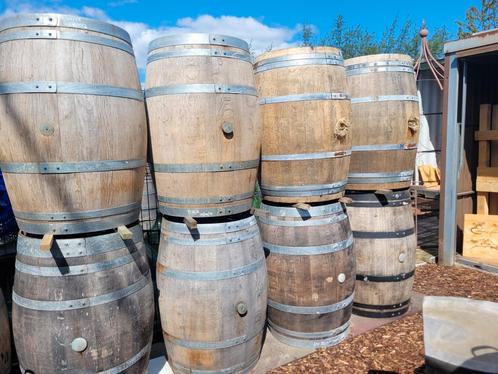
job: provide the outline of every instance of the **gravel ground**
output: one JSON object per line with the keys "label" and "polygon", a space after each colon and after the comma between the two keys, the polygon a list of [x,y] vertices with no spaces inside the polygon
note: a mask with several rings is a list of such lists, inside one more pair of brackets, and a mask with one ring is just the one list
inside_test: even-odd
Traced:
{"label": "gravel ground", "polygon": [[[337,346],[319,350],[307,356],[271,371],[272,374],[325,373],[367,373],[371,374],[382,373],[423,373],[424,358],[423,335],[423,323],[421,314],[414,314],[356,337],[350,338]],[[445,267],[434,265],[417,266],[414,290],[426,295],[443,296],[457,296],[498,302],[498,276],[463,267]]]}

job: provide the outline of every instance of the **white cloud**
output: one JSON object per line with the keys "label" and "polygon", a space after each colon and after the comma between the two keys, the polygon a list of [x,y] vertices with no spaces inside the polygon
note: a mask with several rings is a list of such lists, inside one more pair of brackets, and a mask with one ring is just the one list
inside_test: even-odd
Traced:
{"label": "white cloud", "polygon": [[[50,12],[74,14],[110,22],[127,30],[131,37],[139,69],[145,69],[147,50],[149,42],[158,37],[169,34],[195,32],[224,34],[242,38],[250,44],[252,52],[257,55],[270,48],[275,49],[288,47],[296,44],[295,39],[301,28],[300,24],[290,28],[283,26],[268,26],[263,21],[250,17],[239,17],[227,15],[216,17],[209,15],[201,15],[195,18],[189,17],[178,19],[174,26],[152,27],[146,23],[117,20],[111,19],[103,9],[85,6],[79,9],[58,5],[47,5],[40,1],[36,3],[28,2],[21,2],[8,0],[6,4],[6,10],[0,15],[0,19],[17,13],[32,12]],[[116,6],[132,2],[135,0],[116,0]]]}

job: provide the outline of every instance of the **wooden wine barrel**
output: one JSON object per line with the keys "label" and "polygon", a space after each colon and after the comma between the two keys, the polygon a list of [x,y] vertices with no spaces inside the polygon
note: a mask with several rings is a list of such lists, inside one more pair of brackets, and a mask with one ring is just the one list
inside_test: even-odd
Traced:
{"label": "wooden wine barrel", "polygon": [[255,64],[256,84],[260,100],[263,122],[262,152],[261,161],[261,190],[265,200],[279,202],[307,202],[329,200],[342,196],[347,180],[351,150],[350,120],[351,108],[346,86],[346,77],[341,50],[330,47],[303,47],[270,51],[258,57]]}
{"label": "wooden wine barrel", "polygon": [[163,220],[161,240],[157,265],[157,283],[160,294],[159,301],[162,328],[170,365],[175,373],[247,373],[256,364],[260,354],[266,318],[267,288],[267,277],[264,253],[258,228],[255,218],[251,216],[240,220],[222,223],[198,224],[196,229],[191,230],[184,224]]}
{"label": "wooden wine barrel", "polygon": [[408,311],[413,284],[416,261],[416,236],[413,215],[410,200],[410,194],[408,190],[403,190],[385,194],[363,193],[353,193],[346,195],[353,200],[347,207],[355,242],[356,264],[356,285],[353,309],[354,314],[369,317],[391,317],[400,315]]}
{"label": "wooden wine barrel", "polygon": [[0,374],[9,374],[11,371],[11,342],[9,322],[7,308],[3,294],[0,288]]}
{"label": "wooden wine barrel", "polygon": [[144,171],[146,146],[146,130],[145,109],[133,51],[128,33],[117,27],[103,22],[68,15],[48,14],[22,14],[0,20],[0,137],[0,163],[16,218],[21,230],[36,234],[72,234],[110,229],[136,221],[139,215]]}
{"label": "wooden wine barrel", "polygon": [[406,55],[396,54],[381,54],[353,58],[345,61],[349,91],[351,95],[352,115],[352,152],[347,189],[354,190],[398,189],[409,187],[413,176],[419,131],[419,112],[417,91],[412,58]]}
{"label": "wooden wine barrel", "polygon": [[151,230],[155,227],[157,219],[157,196],[153,178],[152,173],[150,169],[150,164],[147,164],[145,174],[143,192],[142,197],[140,217],[140,222],[142,229],[146,231]]}
{"label": "wooden wine barrel", "polygon": [[259,160],[260,148],[261,126],[250,53],[246,42],[233,37],[210,34],[186,34],[166,36],[152,41],[149,47],[146,80],[146,96],[155,174],[160,212],[172,216],[213,217],[230,215],[248,211],[251,206]]}
{"label": "wooden wine barrel", "polygon": [[289,345],[304,348],[318,348],[337,344],[347,336],[349,330],[355,282],[353,239],[348,218],[344,207],[339,203],[312,206],[309,210],[263,204],[257,214],[267,258],[269,284],[268,317],[269,328],[277,339]]}
{"label": "wooden wine barrel", "polygon": [[18,242],[13,300],[13,334],[22,373],[122,373],[144,373],[147,367],[152,337],[154,310],[153,289],[150,272],[139,225],[129,228],[133,235],[132,239],[123,241],[118,233],[113,232],[96,236],[55,240],[51,251],[40,251],[40,238],[19,235]]}

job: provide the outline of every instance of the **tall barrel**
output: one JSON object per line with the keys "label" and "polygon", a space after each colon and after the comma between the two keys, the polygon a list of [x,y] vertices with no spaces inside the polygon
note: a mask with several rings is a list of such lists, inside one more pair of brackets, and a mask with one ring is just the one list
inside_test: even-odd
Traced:
{"label": "tall barrel", "polygon": [[390,317],[403,314],[408,310],[413,285],[416,260],[416,238],[413,215],[410,202],[410,194],[407,190],[382,194],[366,193],[352,193],[347,196],[353,200],[348,204],[347,208],[355,241],[356,263],[356,285],[353,310],[355,314],[370,317]]}
{"label": "tall barrel", "polygon": [[131,223],[138,219],[144,171],[146,144],[146,126],[144,105],[133,52],[129,36],[124,30],[106,23],[74,16],[53,14],[23,14],[0,21],[0,130],[0,163],[16,218],[21,230],[37,234],[70,234],[103,230]]}
{"label": "tall barrel", "polygon": [[353,239],[348,218],[344,208],[340,203],[313,206],[308,210],[264,204],[257,214],[267,258],[269,284],[268,317],[269,327],[276,338],[289,345],[307,348],[319,348],[339,343],[347,336],[349,329],[355,282]]}
{"label": "tall barrel", "polygon": [[163,220],[162,233],[157,266],[157,280],[160,293],[159,302],[164,337],[170,365],[175,373],[247,373],[256,363],[260,354],[266,318],[267,288],[267,279],[265,259],[256,219],[252,217],[225,223],[197,224],[197,229],[191,230],[184,224]]}
{"label": "tall barrel", "polygon": [[417,91],[412,58],[406,55],[394,54],[381,54],[353,58],[345,61],[349,89],[352,107],[352,153],[347,190],[374,190],[383,188],[394,189],[409,187],[413,176],[419,131],[419,112]]}
{"label": "tall barrel", "polygon": [[155,226],[157,219],[157,196],[153,178],[152,173],[150,169],[150,164],[147,164],[145,174],[143,192],[142,197],[140,217],[140,223],[143,230],[146,231],[152,230]]}
{"label": "tall barrel", "polygon": [[265,200],[279,202],[307,202],[329,200],[342,196],[346,184],[351,150],[350,120],[351,108],[346,86],[346,77],[341,50],[330,47],[302,47],[279,50],[268,52],[258,57],[255,64],[256,81],[262,112],[263,126],[261,177],[261,190]]}
{"label": "tall barrel", "polygon": [[0,374],[6,374],[10,373],[11,369],[11,341],[9,323],[7,308],[3,294],[0,287]]}
{"label": "tall barrel", "polygon": [[160,211],[164,214],[173,216],[212,217],[236,214],[250,210],[254,190],[260,151],[261,124],[254,85],[254,76],[247,42],[232,37],[212,34],[187,34],[162,37],[151,42],[148,56],[146,80],[146,95],[155,173]]}
{"label": "tall barrel", "polygon": [[56,239],[51,251],[40,251],[40,238],[19,235],[18,242],[13,300],[13,333],[22,373],[93,373],[100,372],[119,373],[123,372],[143,374],[147,367],[151,343],[154,312],[152,282],[139,224],[130,228],[134,238],[123,241],[117,232],[80,238]]}

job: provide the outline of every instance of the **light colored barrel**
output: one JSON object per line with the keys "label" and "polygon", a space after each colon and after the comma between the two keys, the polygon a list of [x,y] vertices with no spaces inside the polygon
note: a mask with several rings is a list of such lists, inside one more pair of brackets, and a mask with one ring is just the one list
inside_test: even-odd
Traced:
{"label": "light colored barrel", "polygon": [[391,317],[400,315],[408,311],[412,290],[416,260],[416,236],[413,215],[410,200],[410,194],[408,190],[383,194],[365,193],[347,194],[353,201],[347,207],[355,242],[356,264],[356,285],[353,312],[358,315],[370,317]]}
{"label": "light colored barrel", "polygon": [[145,173],[143,190],[141,206],[140,221],[143,230],[148,231],[154,229],[157,219],[157,196],[153,178],[152,173],[150,169],[150,164],[147,164]]}
{"label": "light colored barrel", "polygon": [[260,154],[261,123],[254,84],[254,75],[247,43],[237,38],[211,34],[187,34],[167,36],[152,41],[149,47],[146,80],[146,94],[156,183],[160,210],[163,214],[172,216],[213,217],[230,215],[248,211],[251,206]]}
{"label": "light colored barrel", "polygon": [[258,213],[258,220],[267,257],[269,283],[268,318],[269,327],[275,337],[286,344],[302,348],[319,348],[336,344],[346,338],[349,330],[355,282],[353,238],[345,208],[339,203],[312,206],[309,210],[263,204]]}
{"label": "light colored barrel", "polygon": [[409,187],[413,176],[419,131],[419,110],[416,83],[411,56],[396,54],[380,54],[353,58],[345,61],[349,91],[351,95],[352,115],[352,152],[347,190],[374,190],[382,188],[397,189]]}
{"label": "light colored barrel", "polygon": [[3,294],[0,288],[0,374],[9,374],[11,371],[11,340],[9,322],[7,308]]}
{"label": "light colored barrel", "polygon": [[157,283],[160,294],[159,301],[162,328],[170,365],[175,373],[247,373],[256,363],[261,352],[266,316],[267,290],[267,277],[264,253],[258,228],[255,218],[251,217],[224,223],[198,224],[197,229],[191,230],[184,224],[163,220],[161,240],[157,265]]}
{"label": "light colored barrel", "polygon": [[153,287],[140,227],[136,225],[130,228],[134,238],[125,241],[116,233],[67,239],[56,239],[51,251],[40,251],[40,239],[21,235],[18,239],[15,279],[13,297],[13,331],[16,348],[22,373],[60,373],[64,372],[81,373],[132,373],[143,374],[147,368],[151,344],[154,313]]}
{"label": "light colored barrel", "polygon": [[68,15],[48,14],[23,14],[3,19],[0,23],[0,124],[0,164],[17,221],[22,231],[38,234],[71,234],[109,229],[136,221],[139,216],[146,151],[146,129],[145,110],[133,52],[128,34],[118,27],[102,22]]}
{"label": "light colored barrel", "polygon": [[330,200],[342,196],[347,180],[351,150],[350,120],[351,108],[346,86],[346,77],[341,50],[330,47],[300,47],[267,52],[257,58],[255,63],[256,81],[262,111],[263,125],[261,175],[261,190],[265,200],[279,202],[306,202]]}

